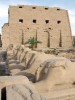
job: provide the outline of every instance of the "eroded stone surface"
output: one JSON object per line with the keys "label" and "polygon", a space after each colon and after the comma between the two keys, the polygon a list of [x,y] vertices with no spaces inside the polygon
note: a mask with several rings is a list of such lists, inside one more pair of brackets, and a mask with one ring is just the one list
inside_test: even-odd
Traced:
{"label": "eroded stone surface", "polygon": [[1,76],[0,79],[0,88],[7,87],[5,86],[16,84],[29,84],[29,81],[27,77],[23,76]]}
{"label": "eroded stone surface", "polygon": [[33,87],[31,86],[33,85],[13,85],[11,86],[6,87],[7,94],[6,92],[7,96],[7,100],[47,100],[45,99],[37,93]]}

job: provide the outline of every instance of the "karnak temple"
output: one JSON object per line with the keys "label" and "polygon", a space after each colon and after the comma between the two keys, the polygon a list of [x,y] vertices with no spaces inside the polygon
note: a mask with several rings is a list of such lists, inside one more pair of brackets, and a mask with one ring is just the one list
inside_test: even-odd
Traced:
{"label": "karnak temple", "polygon": [[[75,100],[75,48],[73,44],[73,42],[69,16],[68,11],[69,10],[62,9],[58,7],[50,7],[40,6],[22,5],[18,5],[16,6],[9,6],[8,11],[8,23],[5,23],[2,27],[2,42],[1,44],[2,48],[0,48],[0,100]],[[36,46],[32,46],[34,41],[30,42],[32,43],[31,46],[35,48],[32,48],[29,46],[30,44],[27,44],[29,39],[35,39],[41,42],[38,42]],[[1,35],[0,38],[1,40]]]}
{"label": "karnak temple", "polygon": [[5,23],[2,28],[2,32],[3,36],[2,38],[3,46],[4,48],[11,44],[18,45],[18,44],[22,44],[22,40],[25,43],[30,37],[34,37],[38,39],[37,40],[41,41],[42,43],[37,45],[37,48],[45,48],[50,47],[48,48],[65,47],[72,47],[72,36],[70,24],[68,13],[68,11],[66,10],[54,7],[54,8],[38,6],[29,6],[19,5],[17,6],[9,6],[8,13],[8,23]]}

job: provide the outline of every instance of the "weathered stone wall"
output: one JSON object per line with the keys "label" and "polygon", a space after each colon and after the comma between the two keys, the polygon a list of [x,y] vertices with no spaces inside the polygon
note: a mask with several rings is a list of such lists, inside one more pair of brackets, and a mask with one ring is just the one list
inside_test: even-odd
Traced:
{"label": "weathered stone wall", "polygon": [[7,48],[10,43],[8,42],[10,42],[10,38],[9,27],[8,23],[4,24],[4,26],[2,28],[2,34],[3,32],[2,39],[2,46],[3,48]]}
{"label": "weathered stone wall", "polygon": [[[52,8],[37,6],[27,6],[19,5],[21,6],[17,5],[19,6],[10,6],[9,9],[9,31],[8,33],[10,34],[9,41],[10,39],[9,43],[12,44],[16,44],[14,45],[21,44],[22,42],[22,35],[24,39],[24,42],[26,42],[29,38],[34,36],[35,38],[37,34],[37,39],[40,41],[42,41],[42,44],[38,44],[38,48],[52,47],[56,48],[54,47],[72,47],[72,42],[71,31],[69,19],[68,15],[68,11],[63,9],[58,8],[54,7],[56,8]],[[5,32],[5,27],[3,27],[3,39],[6,40],[7,35],[8,35],[6,31]],[[3,40],[3,44],[6,45],[4,41]],[[50,44],[48,47],[48,43]],[[6,34],[6,38],[5,36]],[[49,40],[51,41],[48,41]]]}

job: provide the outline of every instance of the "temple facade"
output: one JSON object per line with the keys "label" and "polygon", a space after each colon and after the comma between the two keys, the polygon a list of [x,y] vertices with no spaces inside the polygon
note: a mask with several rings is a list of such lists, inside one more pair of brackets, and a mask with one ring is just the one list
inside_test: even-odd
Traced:
{"label": "temple facade", "polygon": [[68,47],[72,47],[72,36],[70,24],[68,13],[68,11],[64,9],[61,9],[56,7],[50,8],[51,7],[37,6],[23,5],[20,5],[16,6],[9,6],[8,13],[8,23],[5,23],[2,28],[2,38],[3,48],[7,48],[10,44],[16,45],[24,43],[31,37],[33,37],[37,39],[37,40],[43,42],[38,44],[37,43],[37,48],[48,48],[46,47],[51,48]]}

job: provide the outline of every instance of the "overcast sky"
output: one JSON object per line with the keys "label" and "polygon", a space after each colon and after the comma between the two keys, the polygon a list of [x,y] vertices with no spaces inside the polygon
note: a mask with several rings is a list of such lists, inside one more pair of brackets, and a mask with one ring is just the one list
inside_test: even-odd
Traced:
{"label": "overcast sky", "polygon": [[9,5],[16,5],[20,4],[25,5],[30,5],[45,6],[54,7],[58,7],[68,10],[69,14],[69,17],[71,25],[72,34],[75,35],[75,27],[74,29],[75,25],[75,0],[0,0],[0,34],[1,32],[1,28],[3,25],[3,24],[8,22],[8,9]]}

